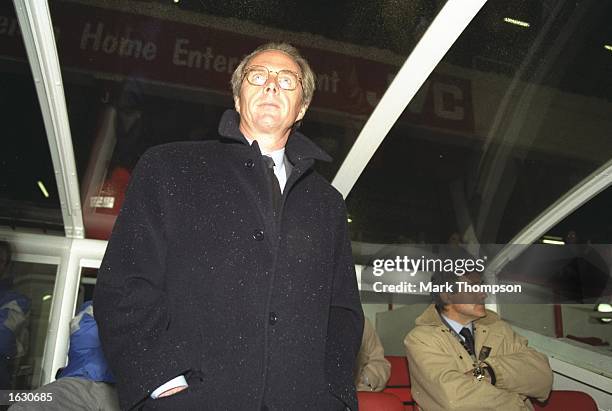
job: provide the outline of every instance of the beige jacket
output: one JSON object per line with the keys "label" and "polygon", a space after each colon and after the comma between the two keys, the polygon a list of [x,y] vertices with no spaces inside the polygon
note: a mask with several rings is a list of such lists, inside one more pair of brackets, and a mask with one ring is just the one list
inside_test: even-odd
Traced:
{"label": "beige jacket", "polygon": [[486,361],[494,371],[497,380],[495,386],[485,380],[477,381],[475,377],[464,373],[474,368],[473,361],[460,343],[442,322],[434,305],[430,305],[416,320],[416,327],[408,333],[404,341],[410,368],[413,397],[423,411],[450,411],[454,410],[477,411],[494,410],[501,411],[534,410],[528,396],[544,401],[547,397],[552,387],[552,372],[546,356],[527,346],[527,340],[515,333],[507,323],[503,321],[492,311],[487,311],[487,316],[474,322],[474,335],[477,354],[483,346],[491,347],[490,356]]}
{"label": "beige jacket", "polygon": [[380,340],[375,330],[370,322],[366,318],[364,322],[364,328],[361,347],[357,359],[355,377],[355,384],[358,391],[382,391],[385,387],[390,375],[391,368],[390,364],[384,357],[384,350]]}

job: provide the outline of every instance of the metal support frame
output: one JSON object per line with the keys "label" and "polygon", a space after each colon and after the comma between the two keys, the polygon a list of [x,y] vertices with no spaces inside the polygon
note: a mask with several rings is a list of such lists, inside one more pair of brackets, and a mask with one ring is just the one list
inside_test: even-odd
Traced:
{"label": "metal support frame", "polygon": [[50,323],[46,340],[42,366],[43,384],[53,381],[57,370],[65,365],[69,346],[70,328],[70,322],[75,313],[77,296],[79,288],[81,268],[91,266],[91,260],[101,261],[107,242],[99,240],[72,239],[69,246],[62,255],[54,289],[54,298],[51,308]]}
{"label": "metal support frame", "polygon": [[84,230],[76,167],[62,80],[54,33],[47,1],[35,0],[13,0],[27,54],[34,80],[51,154],[58,191],[66,236],[72,238],[84,238]]}
{"label": "metal support frame", "polygon": [[605,164],[586,178],[545,210],[538,216],[509,242],[497,255],[490,263],[487,268],[488,272],[492,274],[496,274],[508,263],[515,259],[529,246],[566,217],[599,193],[612,185],[612,159]]}
{"label": "metal support frame", "polygon": [[[36,89],[51,155],[58,191],[65,230],[66,238],[62,239],[62,246],[53,248],[52,254],[59,262],[44,351],[40,384],[44,384],[53,381],[56,369],[65,364],[68,349],[69,331],[69,323],[74,313],[80,270],[79,264],[83,253],[79,247],[81,243],[76,240],[84,237],[84,230],[76,167],[62,80],[54,33],[47,1],[35,0],[13,0]],[[18,244],[26,239],[34,244],[46,241],[53,241],[58,237],[48,236],[36,236],[32,238],[24,234],[16,233],[12,237]],[[6,237],[10,238],[11,234],[7,232]],[[29,248],[22,243],[21,247]]]}
{"label": "metal support frame", "polygon": [[399,71],[366,123],[341,166],[332,183],[341,193],[346,198],[373,155],[399,117],[431,73],[485,3],[487,0],[448,0],[444,6],[435,18]]}
{"label": "metal support frame", "polygon": [[58,266],[54,286],[53,298],[50,310],[48,327],[43,351],[41,377],[40,381],[35,381],[36,384],[45,384],[53,381],[57,369],[66,365],[70,331],[69,324],[75,312],[81,270],[84,266],[97,268],[104,254],[107,243],[106,241],[86,239],[72,239],[64,237],[40,234],[22,233],[7,229],[0,228],[0,239],[10,242],[14,248],[14,261],[21,261],[45,264],[54,264]]}

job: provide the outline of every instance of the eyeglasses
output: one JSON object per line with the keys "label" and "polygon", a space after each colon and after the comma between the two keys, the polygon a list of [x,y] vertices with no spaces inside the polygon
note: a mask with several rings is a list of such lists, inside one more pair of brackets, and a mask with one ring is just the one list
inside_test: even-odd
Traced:
{"label": "eyeglasses", "polygon": [[269,74],[275,72],[277,83],[281,89],[289,91],[295,90],[298,84],[302,82],[300,75],[290,70],[285,70],[273,71],[264,66],[252,66],[246,69],[243,79],[246,78],[249,83],[255,86],[263,86],[268,82]]}

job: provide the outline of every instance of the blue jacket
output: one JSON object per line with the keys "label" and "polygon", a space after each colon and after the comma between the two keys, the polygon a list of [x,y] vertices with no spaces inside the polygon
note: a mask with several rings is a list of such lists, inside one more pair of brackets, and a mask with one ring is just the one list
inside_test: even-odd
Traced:
{"label": "blue jacket", "polygon": [[114,383],[115,379],[104,356],[98,334],[98,327],[93,316],[93,310],[92,301],[87,301],[81,305],[78,313],[71,322],[71,327],[70,346],[68,356],[68,365],[59,371],[57,378],[68,377],[79,377],[94,381],[98,381],[110,383]]}
{"label": "blue jacket", "polygon": [[4,282],[0,282],[0,355],[5,358],[11,358],[22,355],[24,348],[19,349],[19,345],[24,346],[28,341],[17,341],[17,334],[19,334],[19,329],[23,327],[26,321],[30,310],[31,302],[27,297],[11,289],[9,285]]}

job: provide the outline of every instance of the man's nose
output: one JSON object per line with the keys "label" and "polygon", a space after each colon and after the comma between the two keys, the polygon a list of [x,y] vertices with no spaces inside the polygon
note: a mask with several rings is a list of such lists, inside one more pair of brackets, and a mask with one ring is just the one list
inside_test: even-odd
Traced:
{"label": "man's nose", "polygon": [[265,85],[264,86],[264,93],[266,93],[271,92],[275,94],[278,93],[280,88],[277,82],[277,77],[270,73],[267,80]]}

